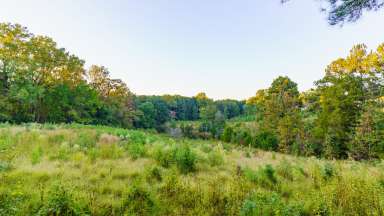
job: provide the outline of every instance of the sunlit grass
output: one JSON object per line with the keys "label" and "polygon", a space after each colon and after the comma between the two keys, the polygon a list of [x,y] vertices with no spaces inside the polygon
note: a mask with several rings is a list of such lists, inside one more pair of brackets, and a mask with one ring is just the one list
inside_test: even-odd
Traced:
{"label": "sunlit grass", "polygon": [[1,124],[0,129],[0,215],[179,215],[379,215],[384,213],[384,165],[381,161],[362,163],[350,161],[329,161],[312,158],[297,157],[238,146],[226,146],[218,141],[207,141],[182,139],[178,140],[148,132],[98,126],[68,125],[47,125],[31,124],[16,126]]}

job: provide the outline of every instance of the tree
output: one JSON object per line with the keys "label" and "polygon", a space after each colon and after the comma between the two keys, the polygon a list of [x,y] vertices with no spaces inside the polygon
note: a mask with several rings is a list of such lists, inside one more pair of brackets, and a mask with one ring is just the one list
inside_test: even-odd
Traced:
{"label": "tree", "polygon": [[202,92],[200,93],[199,93],[194,97],[197,101],[199,109],[201,109],[203,107],[207,106],[213,102],[213,100],[207,97],[206,93]]}
{"label": "tree", "polygon": [[359,120],[365,108],[382,96],[383,82],[383,65],[382,45],[374,52],[368,53],[365,45],[356,45],[351,50],[349,55],[345,58],[340,58],[333,62],[327,67],[325,77],[317,82],[318,90],[320,94],[319,102],[320,106],[320,110],[317,121],[317,127],[315,131],[315,135],[323,146],[323,152],[326,157],[333,158],[347,158],[350,149],[355,147],[348,147],[358,129],[364,121],[368,121],[369,117]]}
{"label": "tree", "polygon": [[265,111],[264,124],[267,130],[271,130],[278,134],[279,142],[279,150],[286,153],[292,151],[292,147],[299,142],[298,138],[300,134],[299,132],[301,123],[300,114],[299,116],[300,108],[301,104],[299,98],[299,92],[297,88],[297,84],[289,79],[288,77],[284,77],[280,76],[273,81],[270,88],[268,88],[267,92],[267,96],[265,99]]}
{"label": "tree", "polygon": [[200,109],[200,118],[203,120],[214,120],[215,118],[215,116],[218,111],[218,110],[216,106],[216,105],[211,104],[213,105],[209,105]]}
{"label": "tree", "polygon": [[365,160],[369,159],[376,158],[384,152],[383,149],[384,145],[383,144],[384,135],[382,131],[384,130],[383,126],[384,122],[383,113],[378,110],[376,106],[369,105],[362,114],[358,121],[358,124],[356,128],[355,134],[353,138],[350,143],[349,150],[350,148],[350,155],[353,159],[358,160]]}
{"label": "tree", "polygon": [[[346,22],[354,22],[361,18],[364,11],[376,11],[380,9],[384,6],[384,0],[321,0],[328,3],[328,8],[321,9],[328,13],[328,21],[330,25],[342,24]],[[282,4],[291,0],[281,0]]]}
{"label": "tree", "polygon": [[131,127],[133,123],[134,119],[134,106],[133,95],[127,86],[122,80],[118,79],[111,79],[108,69],[102,66],[98,66],[92,65],[88,71],[88,77],[90,84],[98,93],[106,105],[107,112],[112,113],[111,124],[120,126],[125,127]]}
{"label": "tree", "polygon": [[145,102],[141,104],[140,104],[138,108],[138,110],[141,112],[138,114],[138,118],[135,122],[135,126],[141,128],[154,128],[156,125],[156,111],[154,106],[153,103],[149,102]]}

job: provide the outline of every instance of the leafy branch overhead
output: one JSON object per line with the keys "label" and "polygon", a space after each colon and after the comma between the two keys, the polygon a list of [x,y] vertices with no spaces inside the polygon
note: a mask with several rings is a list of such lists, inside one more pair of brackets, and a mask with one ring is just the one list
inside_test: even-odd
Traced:
{"label": "leafy branch overhead", "polygon": [[[327,20],[330,25],[341,25],[347,22],[354,22],[361,18],[364,12],[369,11],[376,11],[380,9],[384,6],[384,0],[319,0],[327,3],[328,7],[321,9],[328,14]],[[285,3],[291,0],[281,0],[282,3]]]}

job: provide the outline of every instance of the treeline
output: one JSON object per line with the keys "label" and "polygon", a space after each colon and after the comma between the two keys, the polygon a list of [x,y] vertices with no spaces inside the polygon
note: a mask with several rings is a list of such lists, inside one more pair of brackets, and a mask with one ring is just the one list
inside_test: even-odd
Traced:
{"label": "treeline", "polygon": [[[331,63],[326,69],[325,76],[321,79],[315,82],[315,87],[307,91],[299,92],[297,84],[287,77],[280,76],[274,80],[269,88],[257,91],[256,95],[248,99],[243,111],[247,116],[252,114],[253,118],[245,118],[236,122],[226,121],[214,110],[210,111],[209,105],[202,109],[202,120],[201,124],[191,123],[185,123],[175,127],[171,134],[176,135],[181,132],[185,136],[191,138],[219,138],[224,141],[269,150],[305,156],[314,156],[330,158],[364,160],[384,157],[384,43],[373,51],[368,51],[365,45],[355,45],[346,58],[340,58]],[[207,110],[210,114],[204,115]]]}
{"label": "treeline", "polygon": [[[101,66],[92,66],[88,69],[84,69],[84,61],[60,47],[49,37],[33,35],[25,27],[7,23],[0,23],[0,122],[20,123],[25,122],[36,122],[98,124],[109,125],[127,128],[153,128],[162,132],[167,132],[173,136],[208,139],[213,138],[274,151],[308,156],[312,155],[330,158],[353,158],[358,160],[384,157],[384,44],[373,51],[368,51],[365,45],[354,46],[347,58],[339,58],[328,66],[324,77],[316,82],[313,89],[303,92],[298,91],[297,84],[287,77],[277,77],[268,89],[259,90],[256,95],[246,101],[228,100],[212,100],[203,93],[190,97],[165,95],[161,96],[135,96],[122,80],[112,78],[106,68]],[[227,121],[235,117],[243,117],[237,119],[251,119],[251,121]]]}
{"label": "treeline", "polygon": [[221,138],[229,142],[237,142],[265,149],[308,156],[312,155],[330,158],[352,158],[358,160],[378,158],[384,156],[384,43],[374,51],[368,51],[366,45],[358,45],[352,48],[349,55],[345,58],[340,58],[333,62],[327,67],[325,75],[322,79],[315,82],[315,88],[301,93],[298,91],[297,84],[287,77],[277,77],[268,89],[259,90],[256,95],[248,100],[247,104],[257,107],[257,121],[253,124],[243,125],[239,124],[226,127]]}
{"label": "treeline", "polygon": [[205,93],[200,93],[193,97],[187,97],[175,95],[153,96],[139,96],[135,97],[136,111],[136,117],[133,125],[138,128],[154,128],[160,131],[165,131],[170,128],[165,123],[172,121],[194,121],[207,118],[208,113],[208,109],[214,116],[217,112],[219,116],[222,115],[224,119],[230,119],[241,115],[244,113],[245,101],[229,100],[231,99],[223,100],[217,100],[215,101],[207,97]]}
{"label": "treeline", "polygon": [[0,121],[13,123],[34,122],[68,123],[75,122],[85,124],[99,124],[130,128],[134,127],[141,128],[154,128],[164,132],[164,124],[169,121],[176,120],[187,120],[191,121],[200,119],[200,114],[205,104],[213,104],[228,119],[242,114],[244,102],[232,100],[214,101],[205,97],[201,94],[196,97],[187,97],[166,95],[162,96],[135,96],[122,80],[112,78],[107,68],[100,66],[92,66],[88,69],[85,69],[83,60],[61,48],[49,37],[34,35],[25,28],[16,24],[0,23]]}

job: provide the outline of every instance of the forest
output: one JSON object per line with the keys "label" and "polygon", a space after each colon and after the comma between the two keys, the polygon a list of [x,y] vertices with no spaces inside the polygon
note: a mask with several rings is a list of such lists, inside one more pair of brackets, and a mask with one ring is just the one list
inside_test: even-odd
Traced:
{"label": "forest", "polygon": [[112,77],[106,67],[94,65],[85,69],[85,61],[61,47],[50,37],[33,34],[25,27],[18,24],[0,23],[0,122],[18,124],[31,122],[42,123],[76,123],[88,125],[104,125],[131,129],[135,128],[153,130],[178,138],[182,137],[194,139],[214,139],[245,146],[302,156],[313,156],[330,159],[340,159],[369,160],[382,158],[384,151],[384,43],[371,51],[365,44],[356,44],[345,56],[335,60],[326,66],[323,78],[315,81],[312,89],[300,92],[296,83],[288,77],[280,76],[273,80],[269,88],[257,90],[256,95],[243,101],[235,100],[212,100],[203,91],[192,97],[173,95],[151,96],[135,95],[122,80]]}

